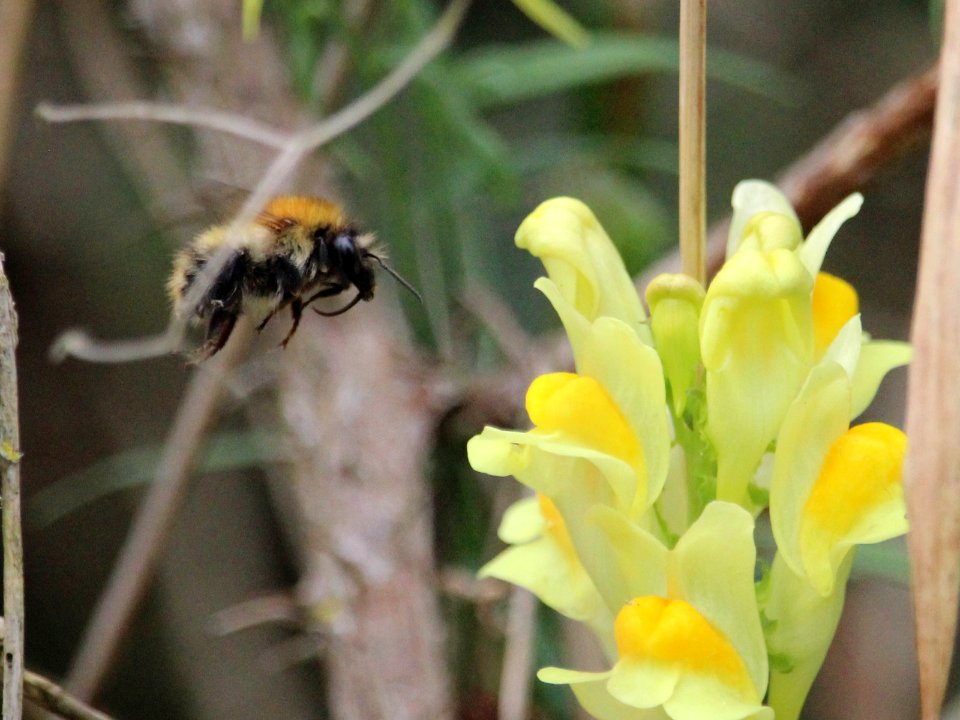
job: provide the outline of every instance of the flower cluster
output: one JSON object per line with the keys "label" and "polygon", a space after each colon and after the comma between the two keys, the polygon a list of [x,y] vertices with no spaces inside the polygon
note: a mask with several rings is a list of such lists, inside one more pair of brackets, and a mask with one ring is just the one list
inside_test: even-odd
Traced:
{"label": "flower cluster", "polygon": [[[748,180],[735,189],[726,263],[706,289],[684,275],[661,275],[646,288],[648,315],[615,248],[589,209],[577,200],[559,197],[541,204],[519,227],[516,243],[542,260],[548,274],[535,283],[557,311],[572,347],[576,370],[538,376],[527,392],[526,407],[533,428],[525,432],[487,427],[467,444],[470,462],[479,472],[514,477],[534,492],[505,512],[499,535],[510,546],[480,571],[530,589],[549,607],[592,628],[610,660],[610,670],[598,673],[544,667],[538,674],[543,682],[570,685],[582,706],[599,720],[796,718],[836,630],[855,546],[891,538],[907,531],[900,473],[907,442],[902,432],[883,423],[850,424],[869,404],[886,372],[909,361],[910,349],[903,343],[871,340],[861,329],[856,292],[846,282],[819,271],[827,248],[842,223],[857,213],[863,199],[857,194],[840,203],[806,238],[788,201],[770,184]],[[776,544],[774,557],[758,560],[753,519],[767,508]]]}

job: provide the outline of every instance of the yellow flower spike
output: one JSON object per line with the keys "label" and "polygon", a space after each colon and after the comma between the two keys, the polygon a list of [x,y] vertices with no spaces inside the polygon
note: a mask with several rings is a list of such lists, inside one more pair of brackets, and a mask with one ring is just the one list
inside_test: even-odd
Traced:
{"label": "yellow flower spike", "polygon": [[687,391],[693,386],[701,360],[698,329],[700,312],[705,294],[703,287],[695,280],[683,274],[662,274],[653,279],[646,289],[646,298],[650,311],[650,323],[655,345],[664,367],[664,372],[669,382],[675,416],[681,416],[686,402]]}
{"label": "yellow flower spike", "polygon": [[759,220],[760,231],[750,235],[772,250],[742,248],[725,263],[707,290],[700,318],[701,352],[706,373],[708,417],[707,430],[717,452],[717,498],[749,506],[748,486],[761,458],[775,435],[813,360],[813,336],[810,297],[813,281],[794,251],[784,248],[789,241],[776,241],[768,231],[783,224],[769,214]]}
{"label": "yellow flower spike", "polygon": [[607,577],[598,572],[594,580],[608,605],[621,598],[613,630],[619,657],[610,672],[588,673],[551,668],[542,669],[538,675],[546,683],[571,684],[584,707],[612,720],[649,717],[628,713],[628,709],[654,711],[659,708],[672,720],[739,720],[745,718],[772,718],[772,711],[759,705],[766,689],[768,667],[753,582],[756,552],[753,542],[753,519],[747,511],[731,503],[711,502],[673,550],[668,551],[654,537],[608,507],[594,507],[589,515],[604,535],[610,557],[606,567]]}
{"label": "yellow flower spike", "polygon": [[646,342],[651,341],[645,324],[646,316],[632,281],[616,248],[588,207],[576,199],[561,197],[545,201],[526,218],[516,233],[516,244],[541,260],[550,278],[577,312],[590,321],[602,316],[614,317],[623,321]]}
{"label": "yellow flower spike", "polygon": [[853,317],[859,313],[859,301],[857,293],[853,286],[842,279],[827,273],[821,272],[816,275],[812,298],[813,320],[815,347],[817,356],[821,355],[831,343],[841,328]]}

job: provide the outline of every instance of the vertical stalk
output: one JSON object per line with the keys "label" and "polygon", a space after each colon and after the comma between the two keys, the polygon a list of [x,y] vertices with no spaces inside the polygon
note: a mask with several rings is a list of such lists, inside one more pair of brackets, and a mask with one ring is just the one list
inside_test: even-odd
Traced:
{"label": "vertical stalk", "polygon": [[680,19],[679,122],[679,225],[682,272],[705,284],[705,243],[706,229],[705,206],[705,71],[706,23],[706,0],[681,0]]}
{"label": "vertical stalk", "polygon": [[960,0],[946,0],[944,32],[940,64],[940,84],[937,99],[923,219],[920,260],[911,336],[915,351],[909,372],[906,429],[910,444],[905,471],[905,488],[911,527],[908,537],[911,565],[921,691],[922,717],[926,720],[939,718],[947,684],[957,624],[958,572],[960,561],[960,445],[955,441],[960,427],[960,326],[956,292],[960,281],[960,180],[957,169],[960,158]]}
{"label": "vertical stalk", "polygon": [[15,356],[17,341],[17,318],[0,254],[0,494],[2,498],[3,576],[3,681],[2,716],[4,720],[20,720],[22,713],[24,658],[24,599],[22,533],[20,515],[19,430],[17,376]]}

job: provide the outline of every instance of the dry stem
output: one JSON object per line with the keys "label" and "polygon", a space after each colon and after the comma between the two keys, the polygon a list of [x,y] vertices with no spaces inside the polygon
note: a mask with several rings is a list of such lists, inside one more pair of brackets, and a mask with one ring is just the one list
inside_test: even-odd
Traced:
{"label": "dry stem", "polygon": [[679,217],[680,249],[683,272],[701,282],[705,282],[706,195],[705,102],[706,0],[681,0],[680,14],[679,141]]}
{"label": "dry stem", "polygon": [[112,720],[109,716],[94,708],[68,693],[65,689],[42,675],[26,670],[24,674],[24,695],[34,703],[68,720]]}
{"label": "dry stem", "polygon": [[946,3],[945,32],[940,70],[940,91],[936,111],[921,242],[921,255],[911,335],[915,352],[908,376],[907,434],[911,442],[904,474],[911,528],[908,538],[911,563],[920,677],[922,717],[926,720],[939,718],[948,679],[957,621],[958,571],[960,564],[960,445],[955,441],[960,430],[960,318],[957,306],[957,289],[960,285],[960,182],[957,171],[960,160],[960,2],[953,0]]}
{"label": "dry stem", "polygon": [[3,638],[3,719],[8,720],[20,720],[22,713],[24,654],[24,608],[23,563],[19,461],[20,457],[17,375],[15,352],[17,344],[17,318],[0,254],[0,498],[2,502],[3,572],[3,601],[5,616],[5,630]]}

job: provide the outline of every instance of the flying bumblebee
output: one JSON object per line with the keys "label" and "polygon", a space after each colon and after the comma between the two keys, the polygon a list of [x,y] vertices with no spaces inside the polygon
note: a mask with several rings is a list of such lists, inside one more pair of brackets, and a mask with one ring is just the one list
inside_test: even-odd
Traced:
{"label": "flying bumblebee", "polygon": [[[272,199],[252,223],[231,231],[228,225],[214,226],[203,232],[176,255],[167,288],[176,313],[207,324],[205,340],[198,352],[198,360],[206,359],[224,348],[240,314],[249,315],[260,331],[281,309],[289,306],[293,322],[281,345],[286,346],[298,328],[304,308],[319,299],[335,296],[355,287],[356,295],[341,308],[331,311],[313,310],[322,316],[334,316],[345,312],[361,301],[373,299],[375,284],[375,266],[379,265],[420,299],[415,289],[386,264],[373,246],[373,234],[360,232],[337,205],[320,198],[300,196],[283,196]],[[191,307],[185,302],[188,292],[210,259],[227,245],[230,249],[226,261],[198,302]]]}

